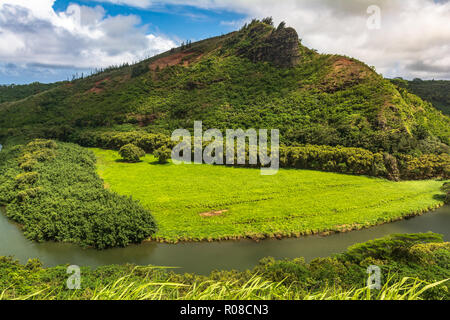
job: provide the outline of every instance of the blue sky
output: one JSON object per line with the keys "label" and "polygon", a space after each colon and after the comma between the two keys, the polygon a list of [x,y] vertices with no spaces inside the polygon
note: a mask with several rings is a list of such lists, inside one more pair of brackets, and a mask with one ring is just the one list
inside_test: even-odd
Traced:
{"label": "blue sky", "polygon": [[70,3],[77,3],[88,6],[94,7],[100,5],[106,10],[109,15],[138,15],[142,20],[142,25],[147,27],[150,33],[161,33],[175,39],[192,40],[199,40],[234,31],[235,26],[223,22],[238,21],[246,18],[245,15],[234,12],[221,9],[209,10],[183,5],[167,5],[154,7],[146,9],[114,4],[105,2],[89,1],[57,0],[53,7],[57,11],[65,11]]}
{"label": "blue sky", "polygon": [[[234,22],[244,20],[246,15],[223,9],[210,10],[184,5],[160,5],[149,8],[141,8],[132,6],[110,3],[103,1],[69,0],[56,0],[52,7],[55,13],[64,13],[70,4],[77,4],[82,6],[94,8],[100,6],[105,10],[105,16],[136,16],[141,20],[134,26],[149,34],[157,35],[171,40],[177,45],[187,40],[195,41],[230,32],[237,27]],[[19,84],[37,81],[44,82],[52,82],[69,79],[75,74],[88,73],[95,68],[105,67],[105,64],[93,65],[86,68],[54,65],[46,68],[37,63],[30,62],[24,65],[17,64],[13,62],[3,63],[3,73],[0,67],[0,84],[8,84],[12,83]],[[149,55],[156,54],[164,50],[157,50]],[[117,59],[114,64],[123,62]]]}
{"label": "blue sky", "polygon": [[[295,28],[304,44],[323,53],[343,54],[357,58],[374,67],[386,77],[395,77],[431,79],[450,79],[450,0],[302,0],[118,0],[0,0],[0,84],[40,82],[52,82],[71,78],[73,74],[89,73],[92,69],[125,63],[131,63],[170,49],[187,40],[194,41],[234,31],[253,18],[273,17],[276,25],[282,21]],[[376,21],[377,28],[369,28],[369,22]]]}

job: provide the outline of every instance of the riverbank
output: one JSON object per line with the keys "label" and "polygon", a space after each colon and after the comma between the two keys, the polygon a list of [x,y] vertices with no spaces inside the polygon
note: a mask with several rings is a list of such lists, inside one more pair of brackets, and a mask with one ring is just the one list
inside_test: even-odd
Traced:
{"label": "riverbank", "polygon": [[173,271],[177,273],[194,273],[202,275],[208,275],[214,270],[237,270],[242,271],[253,268],[264,257],[270,256],[279,259],[293,259],[297,257],[304,257],[307,263],[318,257],[327,257],[345,251],[349,246],[360,243],[398,233],[424,233],[430,231],[444,235],[444,241],[450,241],[450,206],[445,206],[435,211],[416,217],[357,231],[330,235],[325,237],[316,235],[298,238],[287,238],[280,240],[265,240],[258,242],[250,240],[211,242],[198,242],[171,244],[148,242],[129,246],[125,248],[115,248],[106,250],[84,249],[75,244],[52,242],[37,243],[26,239],[20,229],[4,215],[0,215],[0,256],[15,256],[23,265],[31,258],[38,258],[45,267],[52,267],[64,264],[97,267],[114,264],[156,265],[174,267]]}
{"label": "riverbank", "polygon": [[[297,300],[307,299],[311,300],[334,299],[340,300],[361,299],[421,299],[449,299],[449,285],[450,271],[447,267],[450,256],[450,243],[445,243],[438,234],[422,234],[396,235],[352,246],[341,254],[307,263],[301,258],[290,260],[277,260],[270,258],[262,259],[257,266],[244,272],[230,271],[215,271],[205,277],[195,274],[176,274],[161,267],[125,265],[110,265],[97,268],[80,267],[81,285],[79,290],[68,290],[67,285],[67,265],[44,269],[38,260],[30,260],[26,265],[22,265],[10,258],[0,257],[0,299],[114,300],[190,300],[205,299],[262,300],[266,299]],[[365,286],[367,278],[367,267],[375,261],[380,268],[382,290],[368,290]]]}
{"label": "riverbank", "polygon": [[281,169],[276,176],[261,176],[258,169],[232,168],[223,166],[159,164],[151,155],[147,155],[141,163],[130,164],[119,161],[120,157],[116,151],[92,149],[97,159],[97,171],[104,181],[107,188],[120,194],[131,196],[139,201],[155,218],[159,229],[148,241],[168,243],[176,243],[250,239],[254,240],[286,238],[320,234],[324,235],[359,230],[422,214],[440,207],[444,204],[441,191],[442,181],[412,181],[394,182],[377,178],[304,170]]}
{"label": "riverbank", "polygon": [[236,236],[213,239],[187,240],[170,240],[163,238],[154,238],[143,240],[148,243],[155,242],[169,244],[204,242],[209,242],[236,241],[249,240],[257,242],[267,240],[279,240],[312,236],[320,236],[324,237],[336,234],[347,233],[371,228],[391,223],[413,218],[418,217],[436,210],[443,207],[446,203],[442,203],[432,207],[422,210],[407,214],[403,216],[396,217],[382,221],[378,221],[374,224],[357,224],[338,226],[329,230],[327,229],[311,230],[289,234],[262,234],[242,236]]}

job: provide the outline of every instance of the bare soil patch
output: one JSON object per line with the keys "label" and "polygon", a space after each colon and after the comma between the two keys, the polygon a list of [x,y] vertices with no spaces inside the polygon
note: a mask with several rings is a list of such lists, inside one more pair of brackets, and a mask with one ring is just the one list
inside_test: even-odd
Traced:
{"label": "bare soil patch", "polygon": [[203,217],[208,217],[219,216],[226,212],[228,212],[228,210],[221,210],[217,211],[213,211],[201,213],[199,215]]}
{"label": "bare soil patch", "polygon": [[107,77],[107,78],[97,81],[94,85],[90,90],[87,91],[91,92],[100,93],[104,91],[104,88],[100,87],[100,85],[104,82],[106,82],[110,80],[110,77]]}
{"label": "bare soil patch", "polygon": [[[161,70],[169,66],[172,66],[181,64],[186,67],[187,66],[193,62],[196,61],[201,58],[202,55],[197,55],[196,53],[190,52],[179,52],[181,53],[176,53],[166,57],[161,58],[153,62],[149,65],[149,68],[154,71],[158,68]],[[188,57],[190,58],[188,59],[184,59]]]}

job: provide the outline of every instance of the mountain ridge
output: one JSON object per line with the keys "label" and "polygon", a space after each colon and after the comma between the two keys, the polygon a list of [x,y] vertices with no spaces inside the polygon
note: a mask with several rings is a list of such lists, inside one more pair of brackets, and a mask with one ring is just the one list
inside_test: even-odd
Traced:
{"label": "mountain ridge", "polygon": [[179,128],[191,129],[194,120],[203,120],[205,127],[222,129],[229,128],[280,128],[283,144],[290,145],[309,143],[322,145],[359,147],[374,151],[410,153],[448,153],[450,130],[450,120],[431,105],[385,79],[371,67],[353,58],[337,55],[323,55],[302,45],[295,30],[281,25],[276,29],[269,20],[255,20],[238,31],[193,43],[189,43],[138,63],[110,69],[83,79],[77,79],[20,101],[0,104],[0,136],[23,135],[43,136],[70,141],[70,132],[87,129],[142,130],[169,134],[173,130]]}

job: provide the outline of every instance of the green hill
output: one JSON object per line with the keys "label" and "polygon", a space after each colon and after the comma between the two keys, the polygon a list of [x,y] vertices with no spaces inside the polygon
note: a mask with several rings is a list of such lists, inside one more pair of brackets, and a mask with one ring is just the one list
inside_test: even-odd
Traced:
{"label": "green hill", "polygon": [[178,128],[192,128],[194,120],[202,120],[205,128],[279,128],[285,145],[311,144],[365,148],[374,152],[382,151],[408,153],[435,153],[448,152],[450,132],[450,118],[435,109],[432,105],[385,79],[372,68],[357,60],[344,56],[320,54],[302,45],[295,30],[281,24],[277,29],[267,20],[255,21],[236,32],[183,46],[133,65],[113,68],[86,78],[64,83],[47,91],[28,97],[24,100],[0,104],[0,139],[17,135],[43,136],[70,141],[74,132],[90,129],[128,131],[133,130],[166,133]]}
{"label": "green hill", "polygon": [[445,115],[450,115],[450,81],[446,80],[428,80],[414,79],[413,81],[409,81],[399,78],[390,80],[395,84],[401,87],[406,89],[422,98],[422,99],[432,103],[434,107],[442,111]]}
{"label": "green hill", "polygon": [[46,84],[35,82],[30,84],[24,85],[17,85],[13,84],[9,85],[0,85],[0,103],[15,101],[20,100],[25,98],[48,90],[52,88],[60,85],[61,83]]}

